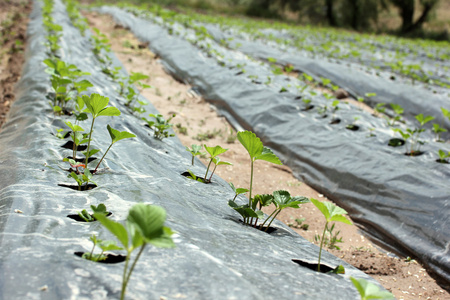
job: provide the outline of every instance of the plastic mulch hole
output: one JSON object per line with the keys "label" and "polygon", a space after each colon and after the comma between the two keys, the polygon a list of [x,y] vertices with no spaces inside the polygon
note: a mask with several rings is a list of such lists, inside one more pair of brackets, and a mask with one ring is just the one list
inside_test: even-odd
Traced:
{"label": "plastic mulch hole", "polygon": [[78,191],[84,191],[91,190],[97,187],[95,184],[90,184],[81,186],[81,190],[80,187],[77,185],[59,184],[57,185],[59,186],[72,189]]}
{"label": "plastic mulch hole", "polygon": [[[67,217],[72,219],[78,222],[91,223],[89,222],[88,222],[84,219],[82,218],[77,214],[69,214],[71,215],[67,215]],[[110,212],[108,212],[107,217],[111,216],[113,214]],[[90,214],[91,217],[94,218],[93,215],[94,214]],[[98,221],[94,219],[95,220],[91,221],[92,222]]]}
{"label": "plastic mulch hole", "polygon": [[309,105],[301,109],[303,111],[307,111],[311,110],[316,106],[312,105]]}
{"label": "plastic mulch hole", "polygon": [[437,159],[436,162],[444,164],[448,164],[450,163],[446,160]]}
{"label": "plastic mulch hole", "polygon": [[353,131],[355,131],[359,130],[359,126],[358,125],[350,124],[346,126],[346,129]]}
{"label": "plastic mulch hole", "polygon": [[[126,260],[126,256],[122,255],[109,254],[105,254],[106,258],[107,259],[97,261],[95,262],[101,263],[110,264],[114,264],[123,262]],[[75,255],[81,258],[83,258],[83,254],[88,252],[74,252]],[[88,260],[90,259],[85,259]],[[94,262],[96,261],[92,261]]]}
{"label": "plastic mulch hole", "polygon": [[[66,139],[66,138],[70,137],[71,131],[67,131],[69,132],[66,132],[62,138],[62,139]],[[53,133],[52,134],[53,136],[57,136]]]}
{"label": "plastic mulch hole", "polygon": [[[67,142],[61,146],[63,148],[72,150],[74,148],[74,144],[73,141],[69,141]],[[80,145],[75,149],[78,151],[85,151],[87,149],[87,145]]]}
{"label": "plastic mulch hole", "polygon": [[202,178],[204,177],[199,177],[193,178],[191,174],[190,173],[186,171],[186,172],[181,173],[180,175],[184,176],[185,177],[193,180],[198,181],[202,183],[207,184],[211,183],[212,182],[208,179]]}
{"label": "plastic mulch hole", "polygon": [[388,146],[395,147],[399,147],[405,145],[405,140],[398,138],[393,138],[389,140],[388,145]]}
{"label": "plastic mulch hole", "polygon": [[409,152],[403,154],[407,156],[412,156],[414,157],[419,156],[424,154],[426,152],[420,151],[413,151]]}
{"label": "plastic mulch hole", "polygon": [[341,119],[337,118],[335,118],[331,120],[330,123],[331,124],[333,125],[338,124],[341,122]]}
{"label": "plastic mulch hole", "polygon": [[260,225],[256,225],[256,226],[244,224],[242,220],[239,220],[239,221],[241,224],[252,228],[266,233],[269,234],[270,234],[278,230],[277,228],[270,226],[272,227],[263,226],[262,228]]}
{"label": "plastic mulch hole", "polygon": [[[318,266],[317,262],[301,260],[297,259],[292,259],[293,262],[302,266],[310,269],[317,272]],[[323,273],[328,273],[334,270],[335,268],[332,267],[325,264],[320,264],[320,272]]]}

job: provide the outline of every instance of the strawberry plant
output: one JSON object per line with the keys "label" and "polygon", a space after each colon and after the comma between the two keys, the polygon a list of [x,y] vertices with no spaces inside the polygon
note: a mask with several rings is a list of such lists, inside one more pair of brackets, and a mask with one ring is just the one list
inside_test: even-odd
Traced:
{"label": "strawberry plant", "polygon": [[199,151],[203,148],[202,147],[201,145],[197,145],[193,144],[192,147],[193,148],[190,148],[186,146],[186,151],[190,152],[192,155],[192,165],[194,165],[194,160],[195,156],[205,154],[207,154]]}
{"label": "strawberry plant", "polygon": [[412,129],[408,128],[404,131],[399,128],[391,129],[394,131],[399,133],[405,141],[410,140],[409,144],[409,148],[407,147],[406,155],[415,156],[421,154],[420,149],[420,145],[424,144],[424,142],[419,140],[420,134],[426,130],[422,127],[435,118],[431,116],[424,116],[423,113],[415,116],[416,120],[418,121],[420,125],[418,128]]}
{"label": "strawberry plant", "polygon": [[[105,205],[102,203],[101,202],[98,206],[92,205],[90,207],[94,214],[96,213],[106,215],[104,216],[108,215],[108,212]],[[96,220],[93,216],[86,211],[88,210],[83,209],[82,211],[78,212],[78,215],[83,221],[88,222],[92,222]]]}
{"label": "strawberry plant", "polygon": [[109,132],[111,139],[112,140],[110,145],[98,163],[94,171],[95,172],[96,172],[100,164],[103,160],[106,155],[112,146],[114,144],[118,141],[119,141],[123,139],[136,137],[137,136],[133,134],[126,131],[120,131],[113,129],[108,123],[107,128],[108,132]]}
{"label": "strawberry plant", "polygon": [[[209,180],[207,178],[210,167],[214,161],[216,168],[220,161],[217,156],[227,151],[229,149],[225,149],[218,145],[214,147],[209,147],[205,145],[204,146],[204,147],[207,152],[210,156],[209,157],[210,160],[208,164],[206,172],[204,178],[205,182],[210,182],[213,172],[214,174],[215,168],[214,169]],[[231,163],[226,162],[222,162],[222,164],[226,164],[231,165]]]}
{"label": "strawberry plant", "polygon": [[98,94],[92,94],[89,96],[83,95],[82,98],[86,106],[86,111],[92,115],[92,121],[90,130],[88,136],[88,143],[87,150],[85,153],[86,159],[85,164],[87,167],[89,158],[94,152],[92,151],[98,152],[98,149],[90,150],[90,146],[91,142],[95,119],[100,116],[119,116],[121,113],[117,108],[113,107],[107,107],[109,102],[109,98],[102,96]]}
{"label": "strawberry plant", "polygon": [[[91,252],[87,252],[82,255],[82,258],[96,262],[100,262],[106,260],[107,257],[104,253],[105,251],[120,250],[124,249],[118,246],[117,246],[116,242],[107,240],[102,240],[98,239],[96,235],[92,235],[89,239],[93,242],[93,246]],[[102,250],[101,253],[97,254],[93,253],[97,245]]]}
{"label": "strawberry plant", "polygon": [[92,174],[87,167],[84,170],[84,173],[80,174],[76,174],[78,173],[72,171],[68,176],[68,178],[71,178],[75,180],[78,185],[78,189],[79,191],[83,190],[87,190],[89,182],[97,186],[97,184],[93,181],[92,180]]}
{"label": "strawberry plant", "polygon": [[343,209],[329,202],[321,202],[311,197],[310,201],[321,211],[324,216],[326,221],[324,229],[322,234],[319,253],[317,268],[317,271],[320,272],[320,265],[322,250],[325,239],[325,235],[327,227],[330,222],[342,222],[346,224],[352,225],[352,222],[343,216],[348,213]]}
{"label": "strawberry plant", "polygon": [[149,120],[145,118],[141,118],[147,123],[147,126],[154,130],[154,137],[157,139],[162,140],[165,138],[176,136],[173,134],[169,134],[169,130],[173,125],[169,123],[176,115],[177,114],[174,114],[166,120],[164,118],[161,114],[149,114],[150,117],[154,118],[154,120]]}
{"label": "strawberry plant", "polygon": [[446,159],[449,158],[450,158],[450,151],[447,152],[447,153],[443,150],[441,149],[438,151],[439,159],[437,159],[437,162],[442,163],[447,163],[448,165],[449,161]]}
{"label": "strawberry plant", "polygon": [[[117,238],[127,252],[124,269],[122,277],[122,287],[120,299],[124,300],[127,286],[135,266],[147,244],[162,248],[171,248],[176,247],[171,237],[174,232],[169,227],[163,226],[166,218],[166,212],[162,207],[146,205],[141,203],[135,205],[130,209],[125,226],[120,223],[110,220],[104,214],[94,214],[94,217],[108,230]],[[132,251],[139,249],[138,253],[130,267],[129,267]]]}
{"label": "strawberry plant", "polygon": [[[242,131],[237,133],[237,137],[239,141],[244,147],[247,151],[250,157],[250,176],[249,199],[248,208],[252,208],[252,194],[253,182],[254,164],[256,160],[261,160],[269,162],[280,165],[282,164],[278,157],[268,148],[263,146],[263,144],[259,138],[252,132],[248,131]],[[250,225],[251,221],[248,217],[244,219],[244,223]]]}

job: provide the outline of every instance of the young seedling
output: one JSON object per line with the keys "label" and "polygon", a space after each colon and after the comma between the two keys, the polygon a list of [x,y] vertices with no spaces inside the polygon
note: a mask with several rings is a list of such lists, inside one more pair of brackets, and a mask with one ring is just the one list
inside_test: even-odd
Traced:
{"label": "young seedling", "polygon": [[74,159],[66,158],[65,159],[64,157],[63,162],[68,162],[70,164],[71,168],[75,168],[76,172],[75,173],[79,175],[80,174],[82,173],[79,171],[81,170],[77,169],[81,167],[86,168],[86,166],[85,164],[76,162]]}
{"label": "young seedling", "polygon": [[[335,224],[334,222],[330,227],[326,226],[326,233],[324,239],[324,246],[328,247],[330,249],[335,249],[340,250],[340,247],[335,244],[339,243],[343,243],[342,237],[339,237],[340,231],[334,232]],[[320,235],[316,234],[314,238],[316,242],[320,242],[322,240],[321,239]]]}
{"label": "young seedling", "polygon": [[422,127],[435,118],[431,116],[423,116],[423,113],[415,116],[416,120],[419,122],[420,126],[414,129],[407,128],[405,132],[399,128],[391,129],[394,131],[399,133],[406,142],[410,138],[409,149],[407,148],[406,155],[417,156],[420,152],[420,146],[425,142],[419,141],[420,134],[426,130]]}
{"label": "young seedling", "polygon": [[[82,211],[78,212],[78,216],[83,220],[86,222],[92,222],[96,220],[92,215],[87,212],[87,210],[83,209]],[[97,206],[93,205],[90,206],[94,214],[97,213],[101,214],[108,215],[108,213],[106,209],[106,206],[102,203]]]}
{"label": "young seedling", "polygon": [[102,96],[98,94],[92,94],[89,96],[83,94],[82,98],[86,106],[86,111],[92,115],[92,121],[90,131],[88,137],[88,144],[86,154],[86,160],[85,164],[87,167],[89,157],[93,154],[90,151],[90,145],[92,140],[92,136],[94,125],[95,119],[100,116],[119,116],[121,113],[117,108],[113,107],[107,107],[109,102],[109,98]]}
{"label": "young seedling", "polygon": [[259,201],[263,207],[267,202],[271,202],[275,205],[275,209],[269,217],[260,225],[260,229],[262,229],[266,223],[270,220],[265,231],[269,228],[274,220],[282,210],[288,207],[293,208],[299,208],[299,205],[310,202],[308,198],[302,196],[298,196],[292,197],[288,191],[282,190],[274,191],[271,201],[266,197],[265,199],[263,198],[259,199]]}
{"label": "young seedling", "polygon": [[395,298],[392,294],[387,291],[380,291],[379,287],[376,285],[364,279],[357,279],[353,277],[350,277],[351,281],[358,291],[361,297],[361,300],[378,299],[395,299]]}
{"label": "young seedling", "polygon": [[359,119],[359,117],[355,117],[352,119],[354,119],[352,123],[347,125],[346,126],[347,129],[355,131],[359,129],[359,127],[356,123]]}
{"label": "young seedling", "polygon": [[192,165],[194,165],[194,160],[195,156],[203,154],[203,153],[199,151],[203,148],[201,147],[203,146],[199,145],[192,144],[192,148],[190,148],[186,146],[186,151],[190,152],[192,155]]}
{"label": "young seedling", "polygon": [[112,146],[114,144],[118,141],[122,140],[123,139],[136,137],[137,136],[133,134],[126,131],[120,131],[113,129],[108,123],[107,128],[107,129],[110,135],[112,141],[110,145],[98,163],[94,171],[94,173],[96,172],[100,164],[103,160],[106,155]]}
{"label": "young seedling", "polygon": [[207,178],[210,166],[212,165],[210,164],[216,161],[214,161],[218,155],[225,153],[228,149],[225,149],[218,145],[214,147],[208,147],[205,143],[204,147],[207,152],[210,156],[209,157],[210,160],[204,177],[205,181],[208,181]]}
{"label": "young seedling", "polygon": [[[175,245],[171,237],[174,232],[169,227],[163,226],[166,218],[166,212],[162,207],[146,205],[141,203],[134,205],[130,210],[126,222],[126,226],[111,220],[102,214],[94,214],[95,218],[118,239],[120,243],[127,252],[122,279],[122,287],[120,299],[124,300],[127,286],[137,262],[147,244],[162,248],[173,248]],[[139,249],[138,253],[130,268],[129,265],[132,251]]]}
{"label": "young seedling", "polygon": [[394,116],[390,121],[388,118],[388,126],[389,126],[393,127],[397,121],[401,121],[401,115],[403,114],[404,110],[401,106],[397,104],[391,103],[390,105],[394,112]]}
{"label": "young seedling", "polygon": [[441,127],[439,124],[435,123],[434,122],[432,130],[436,135],[436,141],[439,142],[443,142],[445,141],[441,140],[441,133],[446,132],[447,132],[447,129]]}
{"label": "young seedling", "polygon": [[[118,246],[117,245],[115,241],[106,240],[102,240],[98,239],[96,235],[91,235],[90,239],[93,243],[93,247],[91,251],[91,252],[82,254],[82,258],[96,262],[102,261],[106,259],[107,257],[104,253],[105,251],[122,250],[123,250],[123,248]],[[102,251],[98,254],[94,254],[94,251],[96,246],[100,247]]]}
{"label": "young seedling", "polygon": [[78,190],[81,191],[82,189],[83,183],[86,189],[89,183],[90,182],[95,185],[98,185],[93,181],[92,180],[92,175],[88,168],[85,168],[83,174],[78,174],[74,172],[71,172],[68,176],[68,178],[72,178],[77,182],[78,186]]}
{"label": "young seedling", "polygon": [[304,98],[306,99],[302,99],[303,105],[304,103],[303,107],[304,105],[303,110],[305,111],[309,110],[313,108],[313,105],[311,104],[312,100],[308,98]]}
{"label": "young seedling", "polygon": [[234,184],[230,182],[229,184],[233,190],[235,194],[234,198],[230,201],[233,201],[234,202],[238,195],[247,193],[250,190],[243,188],[235,188]]}
{"label": "young seedling", "polygon": [[[237,137],[240,143],[242,144],[249,154],[250,158],[251,168],[250,178],[249,197],[249,201],[248,206],[251,207],[252,205],[252,189],[253,185],[254,163],[258,160],[262,160],[273,163],[278,165],[282,165],[282,164],[278,157],[268,148],[263,146],[263,144],[259,138],[252,132],[248,131],[242,131],[237,133]],[[248,218],[244,220],[245,223],[250,224]]]}
{"label": "young seedling", "polygon": [[56,131],[58,132],[55,134],[55,138],[56,137],[60,139],[65,139],[66,137],[66,133],[67,135],[66,131],[65,133],[63,128],[58,129]]}
{"label": "young seedling", "polygon": [[375,115],[376,116],[378,117],[385,113],[386,108],[385,105],[387,104],[383,103],[379,103],[374,107]]}
{"label": "young seedling", "polygon": [[449,161],[446,159],[450,157],[450,151],[447,152],[447,154],[444,150],[440,149],[438,152],[439,158],[437,161],[437,162],[442,163],[447,163],[448,165]]}
{"label": "young seedling", "polygon": [[212,160],[215,165],[215,166],[212,172],[211,173],[210,177],[208,181],[211,182],[212,178],[213,175],[217,167],[217,166],[222,165],[232,165],[232,163],[224,161],[221,161],[220,157],[214,157]]}
{"label": "young seedling", "polygon": [[169,134],[169,130],[173,125],[169,123],[176,115],[177,114],[174,114],[169,118],[166,121],[164,118],[161,114],[149,114],[149,116],[154,118],[155,120],[156,121],[151,121],[145,118],[142,118],[148,125],[150,128],[154,130],[154,137],[157,139],[162,140],[165,138],[176,136],[173,134]]}
{"label": "young seedling", "polygon": [[328,223],[333,222],[340,222],[351,225],[353,223],[343,216],[348,213],[343,209],[329,202],[321,202],[311,197],[310,201],[321,211],[324,216],[326,221],[322,235],[321,240],[318,261],[318,267],[317,271],[320,272],[320,265],[322,250],[324,242],[325,235]]}
{"label": "young seedling", "polygon": [[88,140],[82,132],[85,130],[81,127],[82,126],[72,124],[69,120],[64,123],[70,128],[72,132],[71,131],[70,137],[72,138],[73,146],[73,152],[72,157],[74,160],[76,159],[77,151],[78,146],[88,141]]}

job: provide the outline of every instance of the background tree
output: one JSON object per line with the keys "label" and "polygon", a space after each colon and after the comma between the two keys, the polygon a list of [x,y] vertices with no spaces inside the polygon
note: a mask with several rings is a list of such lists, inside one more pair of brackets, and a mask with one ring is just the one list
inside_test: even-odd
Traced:
{"label": "background tree", "polygon": [[398,8],[400,16],[402,20],[401,33],[409,33],[415,31],[421,30],[424,22],[427,21],[429,14],[432,10],[438,4],[439,0],[419,0],[418,2],[420,3],[421,9],[420,17],[414,22],[414,15],[416,8],[416,0],[390,0],[392,4]]}

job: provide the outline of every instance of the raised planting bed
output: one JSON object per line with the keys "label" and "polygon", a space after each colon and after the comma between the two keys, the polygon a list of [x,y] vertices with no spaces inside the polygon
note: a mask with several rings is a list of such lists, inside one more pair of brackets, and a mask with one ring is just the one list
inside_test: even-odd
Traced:
{"label": "raised planting bed", "polygon": [[[167,69],[177,77],[197,87],[236,127],[252,130],[288,164],[300,179],[332,198],[348,211],[364,230],[387,248],[402,255],[414,257],[447,281],[450,277],[450,261],[446,253],[446,242],[450,237],[448,180],[450,176],[448,165],[436,163],[437,152],[441,148],[448,150],[448,145],[434,142],[431,134],[424,133],[424,138],[429,142],[422,147],[420,156],[409,156],[412,150],[410,146],[393,147],[387,145],[394,136],[385,121],[352,107],[342,105],[337,114],[342,121],[337,125],[329,124],[331,117],[323,118],[315,112],[302,111],[302,105],[296,100],[298,96],[289,90],[281,93],[277,84],[264,85],[256,84],[229,66],[237,64],[228,60],[234,57],[238,62],[246,61],[246,74],[266,74],[270,68],[263,65],[259,67],[241,54],[228,50],[207,38],[196,42],[191,40],[195,32],[176,23],[167,25],[159,19],[139,17],[118,8],[104,7],[99,10],[112,15],[121,26],[130,28],[141,41],[149,43],[150,48],[162,58]],[[313,102],[323,106],[327,100],[320,96],[314,96]],[[349,124],[360,126],[358,131],[344,129]],[[206,43],[216,52],[205,49]],[[221,53],[213,56],[210,52]]]}
{"label": "raised planting bed", "polygon": [[[77,222],[67,216],[93,205],[105,204],[113,221],[124,222],[131,207],[138,203],[157,205],[167,210],[167,225],[177,232],[174,239],[177,248],[164,250],[148,247],[142,254],[129,283],[127,299],[234,299],[358,299],[359,295],[351,281],[350,276],[373,281],[370,277],[326,252],[322,254],[322,262],[331,265],[345,265],[346,275],[323,274],[298,265],[292,259],[314,260],[318,254],[318,247],[303,239],[278,221],[271,223],[277,230],[270,234],[240,224],[237,215],[225,203],[235,195],[228,183],[214,175],[210,184],[203,184],[179,175],[189,168],[195,173],[204,175],[205,167],[198,164],[191,168],[191,156],[176,138],[154,139],[154,130],[149,128],[126,106],[124,97],[120,95],[120,84],[114,80],[98,57],[105,57],[93,52],[92,35],[87,31],[82,35],[70,20],[65,7],[59,0],[48,1],[35,1],[29,28],[28,57],[18,89],[18,97],[0,136],[0,185],[1,263],[4,274],[0,280],[3,299],[114,299],[120,296],[123,263],[102,264],[83,259],[80,252],[89,252],[93,248],[89,239],[94,233],[105,239],[115,239],[99,222]],[[95,156],[105,153],[111,143],[111,134],[107,126],[132,133],[136,136],[113,146],[99,168],[86,183],[94,181],[98,186],[91,190],[73,190],[57,185],[73,183],[64,169],[68,166],[62,159],[73,154],[73,149],[62,148],[63,141],[55,136],[56,132],[76,117],[61,114],[49,105],[53,96],[50,75],[44,71],[49,66],[42,62],[50,56],[73,65],[91,75],[82,75],[94,85],[81,93],[89,104],[96,93],[109,98],[108,113],[120,109],[121,115],[104,114],[99,116],[92,127],[93,114],[88,114],[88,119],[77,123],[82,128],[94,128],[94,139],[87,145],[103,150]],[[49,32],[43,26],[43,9],[53,23],[61,26],[60,30],[55,26],[46,24],[59,36],[53,44],[48,43]],[[117,60],[110,54],[112,68],[119,66]],[[147,112],[157,113],[150,103],[145,105]],[[78,164],[73,164],[72,168],[79,168]],[[88,165],[95,167],[95,161]]]}

